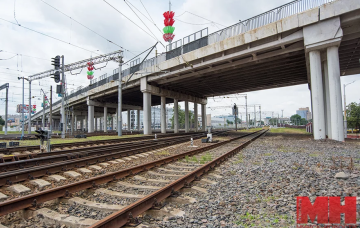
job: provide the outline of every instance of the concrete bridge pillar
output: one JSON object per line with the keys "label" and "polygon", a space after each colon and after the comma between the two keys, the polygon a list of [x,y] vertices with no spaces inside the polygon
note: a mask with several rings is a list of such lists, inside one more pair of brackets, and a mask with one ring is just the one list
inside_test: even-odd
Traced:
{"label": "concrete bridge pillar", "polygon": [[107,132],[107,121],[108,111],[107,107],[104,107],[104,132]]}
{"label": "concrete bridge pillar", "polygon": [[332,139],[339,141],[344,141],[344,131],[343,133],[344,126],[343,122],[342,103],[341,91],[340,76],[339,56],[338,53],[338,46],[327,47],[327,53],[329,86],[329,99],[331,115],[330,117],[331,123],[331,133]]}
{"label": "concrete bridge pillar", "polygon": [[75,123],[74,111],[72,111],[71,114],[71,119],[70,123],[71,127],[70,125],[71,133],[72,136],[74,132],[74,123],[75,125],[74,121]]}
{"label": "concrete bridge pillar", "polygon": [[77,130],[77,125],[78,121],[77,123],[78,119],[76,114],[75,116],[74,129],[75,133]]}
{"label": "concrete bridge pillar", "polygon": [[195,132],[198,132],[198,104],[196,103],[194,103],[194,122]]}
{"label": "concrete bridge pillar", "polygon": [[144,134],[147,135],[148,135],[152,133],[151,124],[151,94],[147,92],[143,92],[143,116]]}
{"label": "concrete bridge pillar", "polygon": [[166,97],[162,96],[161,96],[161,117],[160,115],[161,121],[161,133],[166,133]]}
{"label": "concrete bridge pillar", "polygon": [[206,104],[202,104],[201,106],[202,122],[202,131],[206,131],[206,125],[207,127],[206,118],[207,118],[206,115]]}
{"label": "concrete bridge pillar", "polygon": [[94,118],[95,123],[94,126],[94,131],[97,131],[98,130],[97,125],[98,127],[98,118]]}
{"label": "concrete bridge pillar", "polygon": [[[79,131],[83,131],[84,129],[84,119],[81,119],[80,122],[80,128],[81,130]],[[85,118],[86,118],[86,117],[85,116]]]}
{"label": "concrete bridge pillar", "polygon": [[127,110],[127,130],[130,131],[131,129],[131,110]]}
{"label": "concrete bridge pillar", "polygon": [[325,132],[324,107],[323,86],[322,79],[321,62],[320,51],[316,50],[316,51],[309,51],[310,64],[311,84],[311,91],[313,110],[313,121],[314,127],[313,132],[315,140],[326,139]]}
{"label": "concrete bridge pillar", "polygon": [[140,117],[140,110],[137,110],[137,129],[140,133],[141,126]]}
{"label": "concrete bridge pillar", "polygon": [[332,139],[331,128],[331,120],[330,101],[329,81],[328,72],[328,64],[326,59],[324,62],[323,60],[323,68],[322,66],[323,72],[323,88],[324,100],[324,104],[325,120],[326,134],[329,139]]}
{"label": "concrete bridge pillar", "polygon": [[188,133],[189,131],[189,105],[188,101],[185,101],[185,133]]}
{"label": "concrete bridge pillar", "polygon": [[178,107],[178,99],[174,99],[174,133],[178,133],[179,131],[179,122]]}
{"label": "concrete bridge pillar", "polygon": [[94,132],[94,106],[88,106],[88,110],[87,125],[88,133],[90,133]]}

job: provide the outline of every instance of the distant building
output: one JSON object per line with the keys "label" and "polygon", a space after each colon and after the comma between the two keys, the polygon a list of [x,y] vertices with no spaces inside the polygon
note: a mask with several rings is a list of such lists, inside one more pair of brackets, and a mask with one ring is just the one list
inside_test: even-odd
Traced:
{"label": "distant building", "polygon": [[307,120],[310,120],[312,115],[311,114],[309,107],[305,107],[307,108],[298,108],[300,109],[296,111],[296,114],[300,115],[302,119],[303,118]]}

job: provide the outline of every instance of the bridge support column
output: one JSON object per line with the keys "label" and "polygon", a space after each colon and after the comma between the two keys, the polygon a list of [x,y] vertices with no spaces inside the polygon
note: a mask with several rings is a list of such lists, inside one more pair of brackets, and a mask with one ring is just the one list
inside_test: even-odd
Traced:
{"label": "bridge support column", "polygon": [[206,118],[207,118],[206,115],[206,105],[204,104],[201,105],[202,122],[202,131],[206,131],[206,125],[207,127]]}
{"label": "bridge support column", "polygon": [[94,106],[88,106],[88,114],[87,121],[88,119],[87,123],[87,127],[88,133],[90,133],[94,132]]}
{"label": "bridge support column", "polygon": [[111,114],[110,128],[112,131],[114,128],[113,122],[114,118]]}
{"label": "bridge support column", "polygon": [[98,118],[94,118],[95,123],[94,126],[94,130],[95,132],[99,129],[97,128],[98,122]]}
{"label": "bridge support column", "polygon": [[147,135],[148,135],[152,133],[151,124],[151,94],[147,92],[143,92],[143,116],[144,134]]}
{"label": "bridge support column", "polygon": [[161,97],[161,116],[160,114],[161,122],[161,133],[166,133],[166,97],[162,96]]}
{"label": "bridge support column", "polygon": [[75,134],[74,133],[74,128],[75,120],[74,111],[72,111],[71,114],[71,122],[70,120],[71,124],[70,122],[71,128],[71,135]]}
{"label": "bridge support column", "polygon": [[107,107],[104,107],[104,132],[107,132],[107,121],[108,111]]}
{"label": "bridge support column", "polygon": [[314,138],[315,140],[326,139],[325,132],[324,107],[323,88],[322,77],[321,66],[321,62],[320,51],[309,51],[310,64],[311,84],[311,91],[313,111],[313,122],[314,126],[313,130]]}
{"label": "bridge support column", "polygon": [[140,110],[137,110],[137,129],[139,132],[140,133],[141,126],[140,117]]}
{"label": "bridge support column", "polygon": [[88,116],[85,116],[85,127],[86,129],[84,130],[88,131],[89,127]]}
{"label": "bridge support column", "polygon": [[77,115],[75,115],[74,129],[74,132],[78,131],[77,130],[77,126],[78,120]]}
{"label": "bridge support column", "polygon": [[185,101],[185,133],[188,133],[189,131],[189,105],[188,101]]}
{"label": "bridge support column", "polygon": [[331,119],[330,100],[329,82],[328,71],[328,64],[326,59],[323,63],[323,85],[324,103],[325,121],[326,130],[326,134],[329,139],[332,139],[331,128]]}
{"label": "bridge support column", "polygon": [[327,47],[328,74],[329,80],[329,96],[331,116],[330,115],[331,123],[331,135],[333,140],[344,141],[344,129],[342,107],[341,85],[340,84],[340,68],[339,63],[338,46]]}
{"label": "bridge support column", "polygon": [[178,106],[178,99],[174,99],[174,133],[179,133],[179,121]]}
{"label": "bridge support column", "polygon": [[127,110],[127,130],[130,131],[131,129],[131,110]]}
{"label": "bridge support column", "polygon": [[196,103],[194,103],[194,122],[195,132],[198,132],[198,104]]}
{"label": "bridge support column", "polygon": [[[84,119],[81,119],[80,122],[80,131],[82,132],[84,129]],[[86,117],[85,116],[85,118],[86,118]]]}

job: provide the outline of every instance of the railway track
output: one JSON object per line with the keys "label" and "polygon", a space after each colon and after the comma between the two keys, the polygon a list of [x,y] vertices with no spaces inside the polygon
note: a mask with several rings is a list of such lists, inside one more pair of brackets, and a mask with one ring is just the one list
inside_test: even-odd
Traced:
{"label": "railway track", "polygon": [[[226,159],[228,157],[233,155],[257,138],[264,134],[267,131],[261,131],[234,138],[204,147],[177,154],[128,168],[97,176],[66,185],[53,188],[40,192],[13,199],[0,203],[0,214],[4,222],[7,214],[22,210],[28,208],[33,209],[28,211],[32,218],[42,218],[50,224],[61,224],[65,227],[83,227],[87,226],[98,227],[120,227],[127,224],[137,222],[136,217],[151,208],[161,206],[160,202],[166,198],[175,194],[180,189],[184,187],[188,187],[193,180],[198,180],[204,174]],[[42,204],[50,200],[61,198],[64,205],[77,205],[80,207],[88,206],[93,210],[95,214],[110,215],[100,221],[95,219],[80,217],[73,215],[64,215],[59,206],[48,204],[45,208]],[[105,203],[93,202],[95,195],[103,195],[109,202]],[[198,156],[208,158],[199,162],[188,162],[190,156],[194,157]],[[139,189],[142,189],[145,194],[139,194]],[[184,161],[179,162],[180,158]],[[112,201],[112,205],[108,204]],[[20,212],[18,216],[22,215]]]}
{"label": "railway track", "polygon": [[[65,151],[60,151],[48,153],[42,153],[43,157],[36,158],[18,161],[9,162],[0,164],[0,186],[9,185],[26,180],[38,178],[46,175],[50,175],[76,168],[79,168],[125,157],[134,155],[180,143],[189,141],[189,135],[179,136],[154,140],[144,141],[136,143],[121,144],[101,146],[91,148],[84,148]],[[193,139],[198,139],[205,136],[205,133],[192,134]]]}
{"label": "railway track", "polygon": [[[153,135],[148,136],[143,136],[127,138],[115,139],[101,140],[87,141],[72,143],[51,144],[52,151],[62,148],[82,147],[83,146],[89,147],[94,145],[109,144],[128,142],[132,142],[137,141],[154,139]],[[0,148],[0,154],[4,154],[7,155],[11,154],[15,152],[22,152],[26,151],[28,152],[35,151],[39,151],[39,146],[21,146],[23,147],[18,147]],[[177,133],[163,134],[159,134],[158,133],[157,138],[162,138],[178,136],[183,135],[190,135],[195,133],[191,133]],[[27,154],[25,155],[18,155],[14,156],[13,160],[21,160],[24,156],[25,158]],[[0,158],[0,163],[5,161],[1,160]]]}

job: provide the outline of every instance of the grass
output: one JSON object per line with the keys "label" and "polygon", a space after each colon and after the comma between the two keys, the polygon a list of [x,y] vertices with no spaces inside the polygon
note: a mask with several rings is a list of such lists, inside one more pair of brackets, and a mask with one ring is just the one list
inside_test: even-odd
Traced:
{"label": "grass", "polygon": [[239,154],[237,158],[239,159],[233,163],[236,164],[243,163],[244,156],[241,154],[240,155]]}
{"label": "grass", "polygon": [[271,156],[273,154],[270,153],[266,153],[262,156]]}
{"label": "grass", "polygon": [[[86,138],[67,138],[63,139],[59,138],[55,138],[51,139],[51,144],[71,143],[80,142],[103,140],[113,139],[128,138],[137,137],[142,135],[124,135],[120,137],[116,136],[94,136]],[[20,146],[35,146],[39,145],[39,140],[15,140],[11,140],[15,142],[20,142]],[[5,141],[7,140],[2,140]]]}
{"label": "grass", "polygon": [[279,133],[296,134],[312,134],[307,132],[306,133],[306,129],[302,129],[290,128],[271,128],[270,131],[272,133]]}

